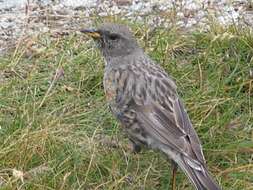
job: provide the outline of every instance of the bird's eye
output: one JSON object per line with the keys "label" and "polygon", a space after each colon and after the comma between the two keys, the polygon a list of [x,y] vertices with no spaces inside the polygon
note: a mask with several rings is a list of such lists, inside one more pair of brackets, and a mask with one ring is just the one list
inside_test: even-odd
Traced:
{"label": "bird's eye", "polygon": [[110,40],[117,40],[119,37],[119,35],[117,34],[110,34],[109,37]]}

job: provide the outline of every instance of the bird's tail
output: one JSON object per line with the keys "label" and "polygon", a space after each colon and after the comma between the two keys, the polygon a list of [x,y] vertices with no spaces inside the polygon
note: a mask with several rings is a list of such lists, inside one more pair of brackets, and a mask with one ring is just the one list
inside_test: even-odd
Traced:
{"label": "bird's tail", "polygon": [[195,163],[190,159],[184,156],[181,156],[182,159],[177,163],[180,165],[184,172],[193,184],[197,190],[221,190],[221,189],[213,179],[208,172],[207,168],[203,164],[197,163]]}

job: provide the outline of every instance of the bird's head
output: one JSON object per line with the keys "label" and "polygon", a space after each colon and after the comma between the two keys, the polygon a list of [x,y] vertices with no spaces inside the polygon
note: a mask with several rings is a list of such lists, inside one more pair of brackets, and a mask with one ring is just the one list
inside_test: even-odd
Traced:
{"label": "bird's head", "polygon": [[102,25],[96,29],[85,29],[81,30],[81,32],[87,34],[87,35],[92,37],[98,44],[99,49],[100,49],[105,57],[115,57],[128,55],[134,52],[139,49],[139,47],[132,33],[126,25],[107,23]]}

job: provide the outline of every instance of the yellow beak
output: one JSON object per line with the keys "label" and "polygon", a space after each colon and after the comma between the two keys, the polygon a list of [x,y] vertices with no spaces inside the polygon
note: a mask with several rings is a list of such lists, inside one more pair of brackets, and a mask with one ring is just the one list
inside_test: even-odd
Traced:
{"label": "yellow beak", "polygon": [[97,39],[101,38],[101,34],[96,30],[92,29],[83,29],[79,31],[83,33],[84,33],[91,37],[95,39]]}

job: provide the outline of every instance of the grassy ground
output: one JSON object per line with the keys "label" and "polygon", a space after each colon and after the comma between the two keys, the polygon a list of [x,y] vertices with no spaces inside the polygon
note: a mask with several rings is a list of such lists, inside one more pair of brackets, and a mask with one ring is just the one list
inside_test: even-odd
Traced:
{"label": "grassy ground", "polygon": [[[59,190],[68,189],[116,189],[135,190],[144,189],[148,190],[155,189],[164,190],[170,188],[170,164],[162,154],[148,150],[143,150],[139,155],[130,154],[127,144],[127,140],[121,132],[117,123],[110,113],[105,102],[102,83],[103,71],[103,61],[98,51],[94,48],[94,44],[82,35],[74,35],[62,37],[55,37],[45,34],[37,38],[22,40],[17,48],[10,54],[0,58],[0,189],[37,189],[55,189]],[[153,59],[157,60],[175,79],[195,128],[202,142],[205,156],[210,170],[224,190],[253,190],[253,165],[252,161],[253,145],[252,141],[253,105],[252,91],[253,79],[248,75],[253,65],[253,36],[246,30],[241,30],[232,27],[226,30],[219,26],[213,26],[211,30],[205,33],[197,32],[185,34],[177,29],[166,30],[160,29],[151,32],[144,26],[132,26],[141,44]],[[183,173],[179,172],[177,179],[177,188],[186,190],[193,189]]]}

